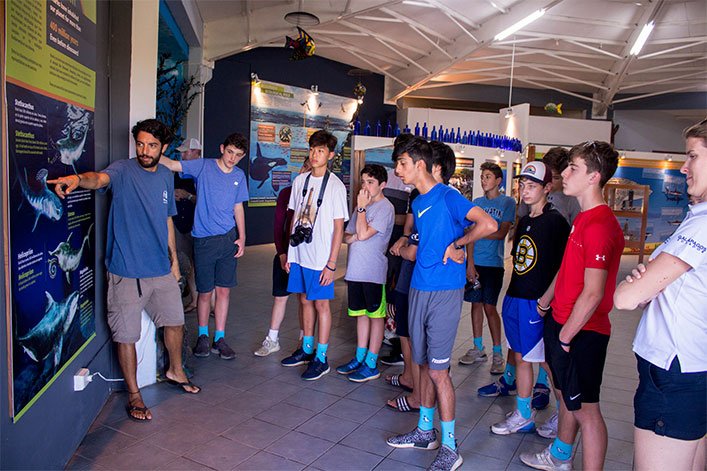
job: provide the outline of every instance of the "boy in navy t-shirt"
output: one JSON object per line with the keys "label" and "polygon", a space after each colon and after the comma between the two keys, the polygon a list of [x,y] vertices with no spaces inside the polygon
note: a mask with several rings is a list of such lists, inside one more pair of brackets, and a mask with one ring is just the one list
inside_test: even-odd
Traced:
{"label": "boy in navy t-shirt", "polygon": [[[416,137],[407,140],[395,147],[396,173],[405,183],[414,185],[420,194],[413,203],[414,218],[420,239],[417,254],[417,262],[413,271],[409,297],[409,323],[413,360],[420,365],[420,380],[421,403],[419,424],[413,431],[389,438],[387,442],[391,447],[435,449],[441,444],[433,427],[435,404],[439,403],[442,434],[442,446],[431,468],[451,470],[459,467],[463,460],[457,452],[454,434],[455,399],[453,386],[448,371],[453,346],[460,317],[465,279],[465,246],[495,231],[498,227],[491,217],[463,197],[459,192],[436,182],[431,173],[433,160],[430,146],[424,139]],[[465,228],[474,223],[473,227],[465,233]]]}
{"label": "boy in navy t-shirt", "polygon": [[[161,163],[171,170],[195,178],[198,196],[193,225],[195,275],[198,294],[197,308],[198,324],[198,337],[193,352],[196,357],[207,357],[212,352],[227,360],[235,359],[235,353],[225,340],[225,329],[228,313],[230,289],[236,286],[237,258],[243,256],[246,236],[243,202],[248,201],[248,192],[245,174],[237,165],[247,152],[247,141],[241,134],[235,133],[227,137],[220,147],[221,155],[218,159],[203,159],[184,161],[174,161],[162,156]],[[213,343],[209,342],[208,326],[212,294],[215,290],[216,296],[214,309],[215,323],[215,333]]]}

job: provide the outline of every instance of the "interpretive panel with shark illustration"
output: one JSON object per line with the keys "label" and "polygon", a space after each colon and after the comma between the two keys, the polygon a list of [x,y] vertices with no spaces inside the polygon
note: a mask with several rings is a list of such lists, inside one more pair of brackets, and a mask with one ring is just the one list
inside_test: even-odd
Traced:
{"label": "interpretive panel with shark illustration", "polygon": [[9,276],[11,288],[9,316],[11,321],[9,362],[12,373],[11,398],[13,419],[18,421],[95,335],[95,235],[94,192],[79,189],[61,201],[46,181],[61,176],[94,170],[95,42],[95,1],[70,2],[59,0],[28,2],[8,0],[6,4],[8,21],[7,62],[7,114],[8,158],[4,169],[8,178]]}
{"label": "interpretive panel with shark illustration", "polygon": [[347,145],[348,139],[351,132],[350,123],[357,106],[356,99],[319,92],[315,93],[311,90],[270,82],[260,81],[252,85],[251,96],[251,117],[249,171],[249,206],[274,206],[280,190],[290,185],[308,154],[308,138],[315,130],[326,129],[336,136],[338,140],[334,161],[331,166],[331,170],[340,177],[347,186],[350,179],[350,150]]}

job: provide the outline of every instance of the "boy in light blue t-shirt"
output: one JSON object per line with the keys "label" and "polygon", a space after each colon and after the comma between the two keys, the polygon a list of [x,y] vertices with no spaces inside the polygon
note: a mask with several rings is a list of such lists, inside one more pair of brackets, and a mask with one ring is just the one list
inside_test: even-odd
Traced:
{"label": "boy in light blue t-shirt", "polygon": [[[193,351],[195,356],[206,357],[215,352],[224,360],[235,359],[235,353],[225,340],[225,329],[228,313],[230,289],[237,284],[236,278],[237,258],[243,256],[246,238],[243,202],[248,200],[248,192],[245,174],[237,165],[247,152],[247,140],[241,134],[235,133],[226,138],[220,147],[221,155],[218,159],[202,159],[186,161],[173,161],[163,156],[160,162],[171,170],[193,178],[196,182],[197,198],[192,235],[194,239],[194,258],[197,292],[198,339]],[[215,323],[215,333],[213,342],[210,346],[208,327],[211,298],[215,290],[216,296],[214,309]]]}

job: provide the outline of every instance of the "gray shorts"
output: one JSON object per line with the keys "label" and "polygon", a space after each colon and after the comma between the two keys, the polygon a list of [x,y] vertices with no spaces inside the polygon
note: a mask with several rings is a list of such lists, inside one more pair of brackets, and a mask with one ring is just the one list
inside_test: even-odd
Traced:
{"label": "gray shorts", "polygon": [[177,282],[171,273],[163,276],[137,279],[118,276],[109,272],[108,277],[107,310],[107,320],[112,333],[113,341],[120,343],[135,343],[140,339],[141,323],[141,312],[145,310],[157,327],[184,325],[184,315],[180,290]]}
{"label": "gray shorts", "polygon": [[423,291],[411,288],[409,294],[409,307],[408,322],[413,361],[421,365],[428,364],[430,369],[440,370],[448,369],[460,318],[464,292],[463,288],[455,290],[431,291]]}

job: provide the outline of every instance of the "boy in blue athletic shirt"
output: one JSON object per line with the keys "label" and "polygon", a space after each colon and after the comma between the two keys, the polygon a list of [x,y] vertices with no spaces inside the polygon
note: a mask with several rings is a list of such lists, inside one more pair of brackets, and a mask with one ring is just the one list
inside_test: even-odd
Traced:
{"label": "boy in blue athletic shirt", "polygon": [[336,369],[338,373],[348,375],[348,379],[354,382],[363,382],[377,379],[380,375],[377,365],[378,356],[383,338],[386,309],[385,284],[388,265],[386,250],[393,228],[395,213],[393,205],[382,193],[388,179],[385,167],[375,164],[365,165],[361,172],[361,189],[358,194],[356,212],[352,215],[345,232],[344,241],[349,245],[347,271],[345,276],[348,286],[348,315],[357,318],[357,346],[354,359]]}
{"label": "boy in blue athletic shirt", "polygon": [[[411,432],[391,437],[387,441],[388,445],[399,448],[437,449],[441,444],[433,425],[435,405],[439,405],[442,434],[441,448],[430,469],[451,470],[457,469],[464,462],[457,451],[454,433],[455,393],[448,371],[453,346],[460,317],[465,279],[465,246],[497,230],[498,226],[492,218],[456,191],[442,184],[437,183],[432,175],[432,151],[425,139],[414,137],[394,147],[396,173],[405,183],[414,185],[420,194],[412,204],[415,225],[419,234],[419,242],[409,295],[409,326],[413,360],[420,365],[420,381],[421,405],[418,426]],[[465,229],[472,223],[473,227],[465,233]]]}
{"label": "boy in blue athletic shirt", "polygon": [[[247,152],[247,141],[241,134],[235,133],[227,137],[220,147],[221,155],[218,159],[202,159],[183,161],[174,161],[163,156],[159,162],[175,172],[181,172],[183,176],[194,178],[198,194],[193,225],[195,275],[198,294],[197,306],[198,326],[198,339],[192,353],[199,357],[208,357],[210,352],[218,354],[223,359],[230,360],[235,358],[235,353],[225,340],[225,329],[228,313],[230,289],[237,284],[236,278],[237,258],[243,256],[246,238],[243,203],[249,199],[245,174],[237,165]],[[213,343],[209,342],[208,327],[211,297],[214,290],[216,295],[214,311],[215,321],[215,333]]]}
{"label": "boy in blue athletic shirt", "polygon": [[501,168],[493,162],[486,162],[481,165],[481,185],[485,196],[474,199],[474,203],[484,209],[499,225],[498,230],[469,247],[467,274],[469,280],[476,280],[480,282],[480,289],[470,290],[465,293],[465,301],[472,303],[471,315],[474,344],[459,361],[467,365],[487,360],[482,338],[484,313],[486,315],[493,344],[491,374],[502,374],[504,370],[504,363],[501,346],[501,320],[496,307],[504,279],[504,240],[515,218],[515,200],[500,193],[500,186],[503,181],[503,174]]}
{"label": "boy in blue athletic shirt", "polygon": [[[337,138],[327,131],[321,130],[311,134],[309,141],[309,159],[312,171],[300,175],[294,180],[288,208],[295,212],[291,233],[286,265],[289,275],[287,292],[298,293],[303,312],[304,332],[302,347],[297,349],[292,355],[282,360],[281,365],[289,367],[309,364],[302,376],[304,380],[316,380],[330,371],[326,355],[331,327],[331,317],[330,300],[334,298],[334,275],[344,232],[344,223],[348,218],[346,188],[336,175],[328,171],[328,162],[334,158]],[[315,355],[314,346],[315,314],[318,326],[318,342]]]}

